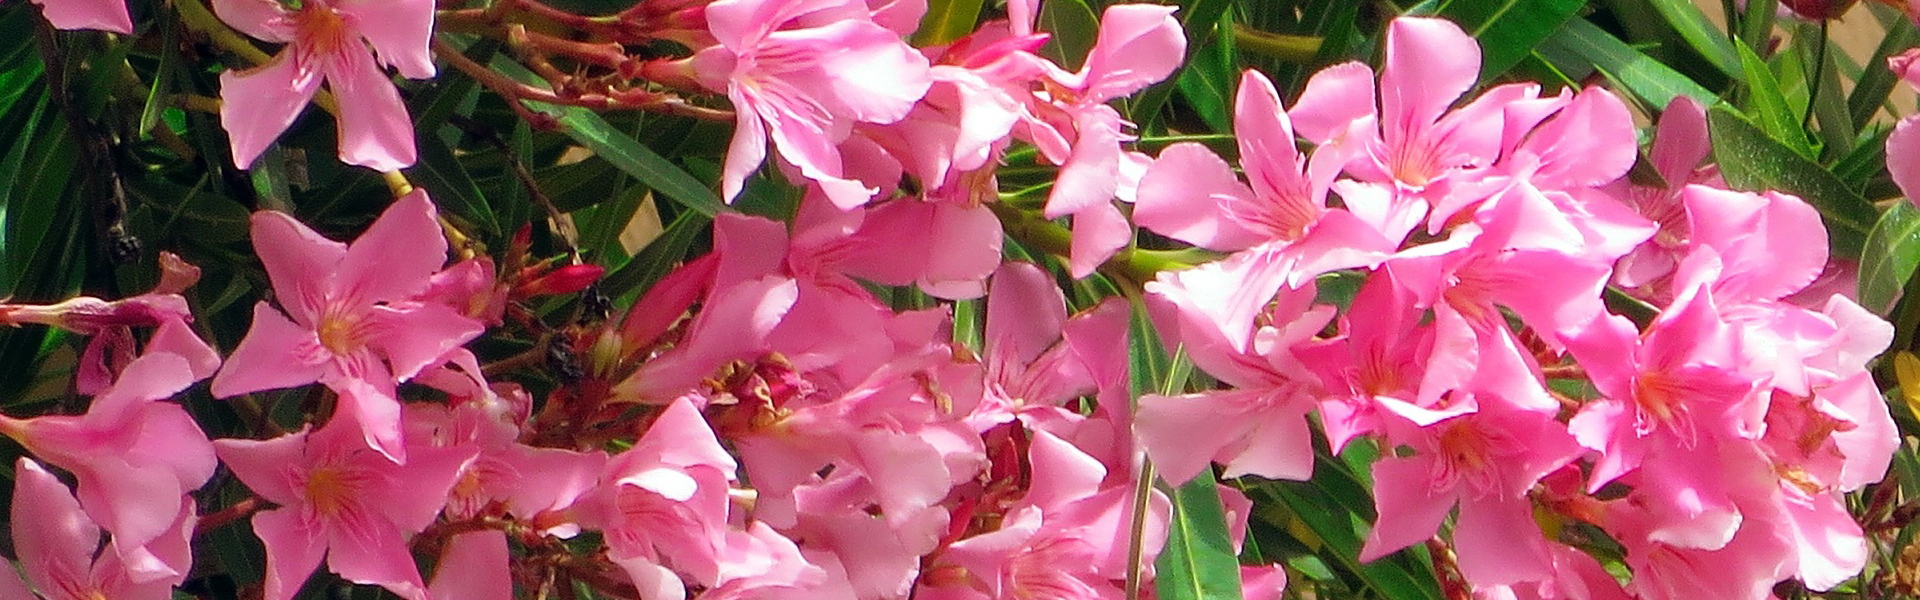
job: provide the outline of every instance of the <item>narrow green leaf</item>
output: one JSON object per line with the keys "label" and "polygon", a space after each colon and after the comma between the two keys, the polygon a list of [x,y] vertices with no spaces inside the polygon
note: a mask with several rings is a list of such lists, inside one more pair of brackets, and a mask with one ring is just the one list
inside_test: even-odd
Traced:
{"label": "narrow green leaf", "polygon": [[1742,71],[1734,50],[1724,30],[1714,26],[1697,4],[1684,0],[1651,0],[1652,6],[1687,44],[1716,69],[1726,75],[1738,77]]}
{"label": "narrow green leaf", "polygon": [[[169,86],[185,57],[182,52],[162,51],[159,57],[159,64],[152,78],[151,85],[139,118],[138,131],[143,138],[149,137],[151,131],[161,123],[161,116],[170,102],[167,91]],[[162,11],[157,25],[162,31],[162,42],[160,47],[164,49],[179,48],[178,34],[181,26],[174,11]]]}
{"label": "narrow green leaf", "polygon": [[[602,158],[646,185],[686,207],[709,217],[730,210],[708,186],[681,168],[614,127],[593,110],[581,107],[556,105],[533,101],[523,101],[526,107],[554,118],[564,133]],[[493,69],[521,81],[531,83],[537,80],[536,76],[517,63],[505,57],[497,57],[489,63]]]}
{"label": "narrow green leaf", "polygon": [[1535,46],[1546,40],[1577,14],[1586,4],[1585,0],[1454,0],[1433,5],[1437,15],[1454,21],[1480,42],[1482,52],[1481,79],[1487,79],[1505,72],[1531,53]]}
{"label": "narrow green leaf", "polygon": [[1566,23],[1557,34],[1540,44],[1537,53],[1551,65],[1574,78],[1583,78],[1597,70],[1618,83],[1620,87],[1654,110],[1664,107],[1675,97],[1685,95],[1706,106],[1719,102],[1716,95],[1692,80],[1632,47],[1585,19],[1575,19]]}
{"label": "narrow green leaf", "polygon": [[1156,597],[1169,600],[1236,600],[1242,597],[1238,561],[1233,549],[1216,483],[1211,473],[1204,473],[1173,490],[1173,513],[1165,545],[1156,562]]}
{"label": "narrow green leaf", "polygon": [[983,0],[929,0],[927,11],[922,17],[919,28],[913,36],[913,42],[916,47],[936,46],[950,43],[972,32],[978,22],[983,4]]}
{"label": "narrow green leaf", "polygon": [[1782,143],[1804,158],[1814,158],[1813,147],[1801,125],[1800,115],[1790,105],[1782,93],[1780,84],[1765,61],[1744,44],[1736,42],[1744,79],[1744,108],[1748,114],[1753,115],[1757,125],[1773,139]]}
{"label": "narrow green leaf", "polygon": [[[1213,24],[1219,23],[1233,4],[1232,0],[1181,0],[1176,16],[1180,20],[1187,39],[1187,53],[1190,58],[1201,48],[1212,44],[1229,45],[1233,43],[1230,35],[1213,30]],[[1151,86],[1134,96],[1127,111],[1130,120],[1140,125],[1142,133],[1155,130],[1160,110],[1176,89],[1175,81],[1183,76],[1183,72],[1177,72],[1170,79]]]}
{"label": "narrow green leaf", "polygon": [[1047,32],[1051,37],[1039,53],[1070,71],[1078,71],[1084,63],[1088,52],[1094,45],[1097,38],[1099,22],[1094,9],[1084,0],[1047,0],[1042,3],[1037,16],[1037,30]]}
{"label": "narrow green leaf", "polygon": [[633,304],[633,299],[667,274],[690,253],[690,248],[710,221],[710,217],[689,211],[683,212],[657,237],[620,267],[601,279],[601,291],[611,298],[621,298],[615,305],[626,306]]}
{"label": "narrow green leaf", "polygon": [[1740,39],[1752,48],[1767,48],[1774,32],[1775,15],[1778,7],[1778,0],[1748,0],[1741,15],[1740,32]]}
{"label": "narrow green leaf", "polygon": [[1824,167],[1805,158],[1773,139],[1728,105],[1714,105],[1709,112],[1709,125],[1715,159],[1727,183],[1733,188],[1750,191],[1776,190],[1797,195],[1820,211],[1829,234],[1829,240],[1835,254],[1845,257],[1859,257],[1866,236],[1878,216],[1873,206]]}
{"label": "narrow green leaf", "polygon": [[503,232],[484,193],[463,164],[441,137],[433,135],[418,136],[419,160],[406,171],[423,185],[442,207],[451,209],[453,213],[483,228],[489,234],[497,236]]}
{"label": "narrow green leaf", "polygon": [[1213,131],[1223,133],[1231,132],[1231,110],[1237,78],[1231,30],[1232,24],[1230,16],[1223,16],[1214,27],[1215,35],[1207,36],[1212,42],[1192,54],[1186,67],[1178,71],[1177,86],[1183,98]]}
{"label": "narrow green leaf", "polygon": [[1920,31],[1898,10],[1881,7],[1869,2],[1868,6],[1886,29],[1885,35],[1872,56],[1863,66],[1863,71],[1848,98],[1849,111],[1856,126],[1864,127],[1886,102],[1898,80],[1886,64],[1888,58],[1920,43]]}
{"label": "narrow green leaf", "polygon": [[1255,516],[1281,527],[1288,520],[1295,520],[1326,546],[1319,556],[1336,560],[1339,566],[1357,575],[1362,585],[1380,597],[1392,600],[1444,600],[1431,570],[1408,556],[1411,552],[1402,552],[1368,563],[1356,560],[1370,522],[1374,519],[1372,501],[1362,481],[1341,461],[1317,454],[1314,479],[1307,482],[1270,482],[1259,489],[1273,499],[1255,498]]}
{"label": "narrow green leaf", "polygon": [[1883,316],[1889,315],[1899,294],[1920,264],[1920,212],[1909,201],[1898,201],[1882,214],[1867,237],[1860,261],[1859,278],[1859,299],[1861,305]]}

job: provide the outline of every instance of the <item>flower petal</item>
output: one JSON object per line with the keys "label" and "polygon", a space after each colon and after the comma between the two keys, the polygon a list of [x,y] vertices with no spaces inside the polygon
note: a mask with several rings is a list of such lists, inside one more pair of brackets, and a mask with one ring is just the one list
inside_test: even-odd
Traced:
{"label": "flower petal", "polygon": [[246,71],[228,71],[220,74],[221,93],[220,122],[230,139],[234,163],[237,168],[247,169],[281,133],[287,129],[318,90],[322,78],[308,74],[303,74],[291,52],[283,51],[268,63]]}
{"label": "flower petal", "polygon": [[346,250],[332,276],[331,291],[337,299],[348,298],[356,306],[385,302],[392,303],[410,299],[425,289],[431,278],[447,261],[447,244],[437,220],[435,209],[424,190],[416,189],[389,206]]}
{"label": "flower petal", "polygon": [[415,79],[432,78],[436,72],[430,48],[435,12],[435,3],[430,0],[339,0],[334,5],[334,10],[351,18],[351,25],[372,46],[382,64],[393,66],[402,76]]}
{"label": "flower petal", "polygon": [[325,62],[327,85],[335,98],[348,99],[338,103],[339,158],[344,162],[386,172],[413,165],[417,157],[411,120],[406,108],[388,75],[376,64],[370,52],[362,44],[349,44],[340,54]]}
{"label": "flower petal", "polygon": [[211,391],[216,398],[225,398],[257,391],[298,386],[318,381],[325,371],[324,362],[309,360],[309,351],[320,343],[312,330],[300,327],[262,301],[255,305],[252,326],[212,382]]}

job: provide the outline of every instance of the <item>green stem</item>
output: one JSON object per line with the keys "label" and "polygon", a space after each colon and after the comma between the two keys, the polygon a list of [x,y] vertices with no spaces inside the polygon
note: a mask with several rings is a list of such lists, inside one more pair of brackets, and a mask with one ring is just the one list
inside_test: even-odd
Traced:
{"label": "green stem", "polygon": [[1819,31],[1818,44],[1814,58],[1813,71],[1808,83],[1809,92],[1808,101],[1803,118],[1802,130],[1810,128],[1820,93],[1822,89],[1821,82],[1827,58],[1827,51],[1830,44],[1829,33],[1829,26],[1830,20],[1822,19],[1819,23]]}
{"label": "green stem", "polygon": [[1237,23],[1232,26],[1233,37],[1236,48],[1290,62],[1307,62],[1312,60],[1319,52],[1323,39],[1318,37],[1277,34],[1253,29]]}
{"label": "green stem", "polygon": [[[1001,221],[1006,234],[1037,250],[1063,257],[1069,256],[1071,248],[1071,231],[1037,214],[1026,212],[1004,203],[992,203],[987,206]],[[1139,285],[1151,280],[1161,271],[1184,269],[1192,266],[1195,254],[1187,251],[1160,251],[1123,248],[1099,268],[1114,277]]]}

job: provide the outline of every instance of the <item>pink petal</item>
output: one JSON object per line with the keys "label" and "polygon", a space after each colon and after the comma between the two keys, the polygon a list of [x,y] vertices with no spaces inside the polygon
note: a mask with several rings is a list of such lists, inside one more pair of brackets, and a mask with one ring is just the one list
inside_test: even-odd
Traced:
{"label": "pink petal", "polygon": [[262,301],[255,305],[252,326],[212,382],[211,391],[215,397],[224,398],[257,391],[290,387],[317,382],[326,371],[325,362],[312,358],[320,344],[313,331],[298,326]]}
{"label": "pink petal", "polygon": [[351,18],[350,27],[367,40],[383,64],[393,66],[402,76],[415,79],[431,78],[436,74],[430,47],[436,5],[430,0],[344,0],[333,5],[336,11]]}
{"label": "pink petal", "polygon": [[392,377],[397,381],[409,380],[423,369],[444,362],[447,353],[460,347],[483,332],[484,328],[480,323],[441,304],[422,304],[403,310],[393,310],[385,306],[376,307],[373,317],[379,324],[380,337],[369,341],[389,362]]}
{"label": "pink petal", "polygon": [[1132,226],[1111,201],[1104,201],[1077,214],[1074,219],[1069,254],[1069,274],[1076,278],[1082,278],[1089,275],[1119,250],[1127,246],[1133,239]]}
{"label": "pink petal", "polygon": [[1373,71],[1365,64],[1357,62],[1347,62],[1323,68],[1311,77],[1293,107],[1287,112],[1292,124],[1303,138],[1319,144],[1331,142],[1347,131],[1353,122],[1374,117],[1376,100]]}
{"label": "pink petal", "polygon": [[1094,105],[1074,114],[1074,121],[1078,133],[1064,162],[1044,208],[1045,217],[1055,218],[1087,210],[1099,203],[1111,202],[1118,188],[1117,174],[1122,156],[1119,144],[1128,137],[1122,133],[1122,118],[1113,108],[1103,105]]}
{"label": "pink petal", "polygon": [[332,277],[348,251],[348,245],[327,239],[291,216],[277,211],[262,211],[252,214],[250,228],[253,248],[260,258],[272,284],[275,297],[295,323],[310,328],[317,324],[332,294]]}
{"label": "pink petal", "polygon": [[132,416],[149,402],[166,399],[183,390],[195,380],[186,361],[177,355],[161,353],[143,355],[127,365],[113,386],[95,398],[88,411],[89,417],[104,422],[117,422],[120,418]]}
{"label": "pink petal", "polygon": [[986,306],[985,337],[988,367],[1007,374],[1023,368],[1056,342],[1068,317],[1064,297],[1051,276],[1032,263],[1010,262],[999,267],[992,279]]}
{"label": "pink petal", "polygon": [[1359,555],[1359,560],[1369,562],[1433,536],[1444,519],[1451,512],[1457,496],[1454,488],[1436,489],[1431,474],[1433,456],[1418,456],[1410,458],[1384,458],[1373,465],[1374,494],[1378,517]]}
{"label": "pink petal", "polygon": [[1082,72],[1087,81],[1084,94],[1086,101],[1099,103],[1135,92],[1164,79],[1184,61],[1186,40],[1178,21],[1171,17],[1177,7],[1140,3],[1111,5],[1104,11],[1095,43],[1090,50]]}
{"label": "pink petal", "polygon": [[369,524],[362,526],[330,527],[327,538],[327,563],[331,571],[354,583],[377,585],[410,600],[427,600],[426,587],[409,551],[406,538],[392,527],[384,524]]}
{"label": "pink petal", "polygon": [[54,590],[66,587],[86,588],[93,554],[100,543],[100,528],[84,513],[68,488],[36,462],[22,456],[16,462],[16,480],[12,503],[13,543],[27,575],[43,589]]}
{"label": "pink petal", "polygon": [[1531,502],[1521,499],[1502,499],[1491,495],[1462,501],[1452,540],[1457,550],[1459,567],[1463,578],[1477,586],[1502,585],[1547,579],[1554,574],[1546,544],[1533,517]]}
{"label": "pink petal", "polygon": [[306,462],[305,451],[308,435],[306,430],[266,440],[222,439],[212,441],[217,457],[253,492],[270,501],[283,506],[301,504],[305,495],[304,490],[295,487],[294,471]]}
{"label": "pink petal", "polygon": [[194,381],[211,376],[217,371],[221,364],[221,356],[195,334],[184,320],[177,319],[167,319],[157,327],[148,343],[146,351],[150,353],[168,353],[176,355],[186,360],[188,371]]}
{"label": "pink petal", "polygon": [[290,600],[319,565],[327,548],[325,538],[305,525],[298,508],[280,508],[255,514],[251,520],[254,532],[265,547],[267,560],[267,571],[264,583],[264,600]]}
{"label": "pink petal", "polygon": [[1201,144],[1183,142],[1168,146],[1152,164],[1140,182],[1133,215],[1138,225],[1158,233],[1205,248],[1224,251],[1240,250],[1262,241],[1227,216],[1224,207],[1230,203],[1251,204],[1261,202],[1247,186],[1238,181],[1227,163]]}
{"label": "pink petal", "polygon": [[509,552],[504,532],[491,530],[462,532],[452,537],[436,565],[433,579],[429,587],[430,596],[443,599],[512,600],[513,594]]}
{"label": "pink petal", "polygon": [[293,41],[296,36],[295,28],[288,10],[276,0],[210,0],[211,8],[222,21],[254,38],[275,43],[287,43]]}
{"label": "pink petal", "polygon": [[128,34],[133,34],[132,22],[123,0],[34,0],[35,4],[41,5],[44,16],[55,27],[61,29],[91,29]]}
{"label": "pink petal", "polygon": [[1034,435],[1029,451],[1031,463],[1032,483],[1022,500],[1024,504],[1045,507],[1060,506],[1095,494],[1106,474],[1106,469],[1100,462],[1074,446],[1042,430]]}
{"label": "pink petal", "polygon": [[411,119],[389,76],[375,64],[373,56],[362,44],[351,44],[325,63],[327,86],[336,98],[349,99],[338,103],[338,150],[341,161],[385,172],[395,171],[414,164],[417,156]]}
{"label": "pink petal", "polygon": [[[1241,151],[1241,164],[1252,187],[1268,202],[1304,203],[1318,194],[1316,188],[1325,184],[1310,185],[1301,174],[1303,160],[1296,146],[1294,131],[1273,84],[1257,70],[1247,70],[1242,76],[1235,103],[1234,131]],[[1304,191],[1309,197],[1300,197]]]}
{"label": "pink petal", "polygon": [[1548,188],[1572,188],[1601,185],[1625,175],[1637,158],[1637,132],[1631,124],[1632,115],[1620,98],[1601,88],[1587,88],[1579,93],[1551,120],[1534,131],[1528,143],[1523,144],[1522,151],[1531,150],[1539,156],[1542,164],[1533,176],[1537,185]]}
{"label": "pink petal", "polygon": [[1141,444],[1163,478],[1170,483],[1181,484],[1203,473],[1215,457],[1229,446],[1238,443],[1252,427],[1239,405],[1260,400],[1258,393],[1234,390],[1211,393],[1176,396],[1142,395],[1139,400],[1135,428]]}
{"label": "pink petal", "polygon": [[734,287],[716,295],[695,319],[683,344],[644,364],[637,373],[616,386],[616,395],[658,402],[678,395],[690,389],[726,363],[756,356],[765,349],[767,337],[794,306],[800,292],[797,282],[778,276],[768,276]]}
{"label": "pink petal", "polygon": [[[898,34],[870,22],[845,20],[826,27],[804,30],[822,35],[822,41],[831,41],[831,49],[817,67],[832,89],[834,97],[847,112],[847,116],[863,122],[890,123],[901,120],[925,94],[931,85],[928,59],[901,41]],[[845,77],[850,73],[866,73],[861,77]]]}
{"label": "pink petal", "polygon": [[729,98],[736,108],[736,120],[734,134],[730,141],[721,177],[721,197],[730,203],[737,197],[743,188],[746,178],[756,171],[765,158],[767,141],[766,125],[753,105],[746,102],[749,97],[743,92],[729,90]]}
{"label": "pink petal", "polygon": [[363,359],[374,365],[376,373],[371,379],[339,378],[325,382],[338,394],[335,413],[328,424],[349,423],[358,428],[366,446],[375,450],[396,463],[405,463],[408,459],[408,449],[404,442],[401,424],[402,410],[390,379],[372,358]]}
{"label": "pink petal", "polygon": [[[331,274],[332,295],[337,299],[349,299],[354,305],[368,305],[381,302],[390,303],[410,299],[425,290],[431,276],[446,263],[446,241],[437,220],[435,208],[424,190],[417,189],[394,202],[350,245]],[[397,366],[395,372],[408,371]]]}
{"label": "pink petal", "polygon": [[1648,155],[1649,161],[1666,182],[1668,189],[1686,184],[1695,169],[1711,152],[1705,109],[1687,95],[1677,95],[1661,113]]}
{"label": "pink petal", "polygon": [[[220,74],[221,94],[220,120],[230,139],[235,167],[246,170],[295,119],[319,88],[322,78],[315,74],[303,73],[291,51],[283,51],[270,62],[247,71],[228,71]],[[341,93],[336,92],[337,97],[352,97]]]}
{"label": "pink petal", "polygon": [[1440,19],[1403,17],[1393,20],[1387,35],[1386,64],[1381,70],[1380,81],[1381,124],[1383,133],[1390,144],[1403,143],[1415,132],[1437,121],[1452,103],[1476,83],[1482,55],[1475,40],[1450,21]]}
{"label": "pink petal", "polygon": [[1908,201],[1920,206],[1920,117],[1907,117],[1898,122],[1886,141],[1886,154],[1889,158],[1887,167],[1892,178]]}

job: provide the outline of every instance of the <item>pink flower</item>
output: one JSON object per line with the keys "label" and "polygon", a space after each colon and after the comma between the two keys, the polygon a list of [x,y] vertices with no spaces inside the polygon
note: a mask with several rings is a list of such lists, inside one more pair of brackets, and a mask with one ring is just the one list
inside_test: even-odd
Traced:
{"label": "pink flower", "polygon": [[[60,481],[37,463],[22,456],[16,463],[12,508],[13,541],[21,565],[31,583],[49,600],[82,600],[109,598],[116,600],[163,600],[173,597],[172,586],[186,579],[185,569],[170,577],[155,577],[128,570],[120,559],[120,539],[116,538],[96,557],[101,531]],[[196,521],[191,501],[175,514],[160,544],[165,546],[175,562],[184,566],[188,561],[190,535]],[[10,565],[0,565],[0,598],[11,600],[30,600],[35,597]]]}
{"label": "pink flower", "polygon": [[1232,388],[1174,396],[1146,395],[1140,397],[1135,427],[1142,444],[1167,481],[1187,481],[1213,462],[1225,463],[1227,478],[1250,474],[1273,478],[1305,480],[1311,474],[1313,457],[1306,416],[1314,406],[1319,383],[1291,350],[1313,338],[1333,317],[1334,306],[1314,304],[1315,286],[1310,283],[1298,289],[1285,288],[1277,275],[1249,274],[1243,254],[1183,271],[1165,273],[1146,285],[1149,307],[1166,343],[1183,346],[1197,366]]}
{"label": "pink flower", "polygon": [[610,558],[626,571],[645,598],[683,597],[686,584],[682,575],[707,588],[722,581],[721,558],[726,547],[730,485],[735,479],[736,464],[717,439],[694,405],[685,399],[678,399],[669,404],[631,449],[612,458],[602,476],[601,494],[591,500],[591,509],[606,535]]}
{"label": "pink flower", "polygon": [[243,72],[231,71],[221,74],[221,122],[231,138],[235,166],[245,169],[289,126],[324,81],[338,101],[339,157],[344,162],[390,172],[415,163],[416,153],[410,119],[399,95],[381,66],[391,66],[408,78],[428,78],[436,74],[429,49],[435,6],[431,0],[308,0],[296,10],[273,0],[212,0],[213,10],[228,24],[258,39],[288,45],[268,63]]}
{"label": "pink flower", "polygon": [[329,570],[352,582],[379,585],[410,600],[425,600],[426,587],[408,551],[407,537],[429,526],[441,510],[459,472],[474,459],[474,450],[414,447],[406,464],[396,464],[360,441],[351,419],[336,419],[315,432],[306,430],[268,440],[221,439],[213,442],[220,459],[256,494],[280,507],[253,515],[252,527],[265,546],[268,564],[264,590],[266,600],[288,600],[325,557]]}
{"label": "pink flower", "polygon": [[189,566],[180,555],[174,563],[146,548],[173,527],[183,505],[192,504],[183,496],[211,478],[216,465],[213,450],[203,433],[182,407],[162,401],[196,381],[186,361],[173,353],[150,353],[132,362],[115,385],[95,398],[87,414],[78,416],[55,415],[28,419],[0,418],[0,432],[22,443],[33,455],[73,473],[78,481],[80,506],[115,536],[120,563],[143,579],[149,574],[184,575]]}
{"label": "pink flower", "polygon": [[418,190],[394,202],[351,246],[328,240],[288,215],[267,210],[252,217],[252,240],[270,277],[276,297],[285,315],[262,301],[255,305],[253,325],[212,383],[213,395],[221,397],[320,382],[340,393],[341,405],[364,429],[367,443],[398,462],[404,460],[395,383],[409,379],[482,331],[481,324],[440,303],[413,301],[445,262],[446,248],[431,202]]}
{"label": "pink flower", "polygon": [[844,209],[866,203],[876,191],[847,176],[837,146],[855,122],[890,123],[902,119],[929,88],[928,60],[903,42],[897,33],[874,22],[861,3],[838,0],[718,0],[704,8],[709,27],[719,45],[703,49],[679,66],[706,88],[725,92],[736,108],[736,128],[722,175],[722,196],[730,201],[740,193],[746,177],[764,160],[769,136],[781,158],[795,166],[803,177],[820,185],[834,204]]}
{"label": "pink flower", "polygon": [[[1125,130],[1132,126],[1106,102],[1138,91],[1172,73],[1184,55],[1186,39],[1177,20],[1170,16],[1177,8],[1150,4],[1116,4],[1104,10],[1096,41],[1079,73],[1067,73],[1048,62],[1046,80],[1026,97],[1027,107],[1013,134],[1034,144],[1046,160],[1061,167],[1044,209],[1046,218],[1074,216],[1068,271],[1075,277],[1085,277],[1131,239],[1132,229],[1112,201],[1116,197],[1129,200],[1148,159],[1142,154],[1125,152],[1120,145],[1135,138]],[[1025,33],[1016,22],[1015,33]]]}
{"label": "pink flower", "polygon": [[1412,455],[1384,457],[1374,465],[1375,497],[1378,519],[1359,558],[1370,561],[1433,536],[1456,502],[1460,512],[1452,534],[1462,575],[1477,587],[1547,579],[1553,572],[1551,553],[1533,520],[1533,507],[1527,493],[1541,477],[1569,463],[1585,452],[1552,414],[1521,409],[1499,402],[1486,402],[1478,412],[1454,417],[1422,428],[1399,414],[1389,421],[1391,445],[1413,447]]}
{"label": "pink flower", "polygon": [[1255,70],[1244,73],[1235,106],[1235,126],[1242,164],[1251,186],[1239,182],[1225,162],[1198,143],[1181,143],[1168,147],[1141,178],[1133,216],[1142,227],[1213,250],[1236,251],[1260,247],[1271,253],[1292,286],[1328,271],[1356,267],[1371,267],[1393,251],[1398,242],[1347,210],[1327,208],[1326,193],[1340,165],[1326,165],[1325,156],[1312,164],[1296,150],[1294,133],[1271,82]]}
{"label": "pink flower", "polygon": [[123,0],[32,0],[36,4],[41,5],[45,18],[55,27],[61,29],[91,29],[128,34],[133,34],[133,23]]}

